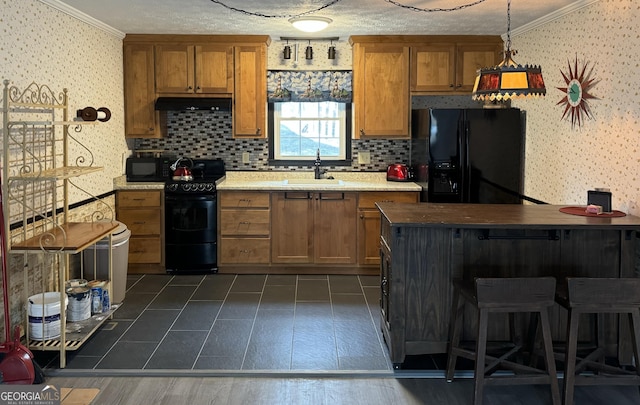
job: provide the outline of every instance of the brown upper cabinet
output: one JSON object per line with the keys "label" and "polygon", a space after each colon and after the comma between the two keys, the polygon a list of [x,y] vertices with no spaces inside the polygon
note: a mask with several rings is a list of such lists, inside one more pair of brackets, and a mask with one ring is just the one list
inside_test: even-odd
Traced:
{"label": "brown upper cabinet", "polygon": [[215,44],[189,45],[184,44],[164,44],[155,46],[155,71],[156,93],[194,94],[233,93],[233,45]]}
{"label": "brown upper cabinet", "polygon": [[409,113],[410,109],[409,86],[409,44],[402,44],[358,42],[358,38],[352,36],[353,52],[353,93],[355,125],[355,138],[378,137],[409,137]]}
{"label": "brown upper cabinet", "polygon": [[267,90],[266,77],[266,44],[235,46],[235,86],[233,112],[233,127],[234,137],[242,137],[263,138],[267,137],[266,124]]}
{"label": "brown upper cabinet", "polygon": [[460,42],[445,43],[439,42],[417,44],[411,48],[411,92],[430,92],[447,93],[451,92],[468,93],[472,92],[478,69],[496,65],[501,61],[502,41],[499,37],[472,37]]}
{"label": "brown upper cabinet", "polygon": [[386,35],[388,36],[351,36],[350,41],[353,47],[353,76],[354,124],[355,138],[381,137],[392,138],[408,138],[412,95],[471,94],[478,68],[497,65],[501,61],[502,41],[501,36],[402,36]]}
{"label": "brown upper cabinet", "polygon": [[153,138],[162,138],[162,132],[160,126],[159,114],[154,107],[155,98],[154,75],[154,50],[152,44],[125,44],[124,49],[124,96],[126,137]]}
{"label": "brown upper cabinet", "polygon": [[266,137],[266,49],[270,41],[269,36],[243,35],[157,35],[135,34],[126,36],[123,42],[124,62],[125,136],[131,138],[158,138],[164,136],[166,121],[163,117],[166,113],[155,111],[155,101],[157,97],[203,97],[230,96],[233,100],[233,137]]}

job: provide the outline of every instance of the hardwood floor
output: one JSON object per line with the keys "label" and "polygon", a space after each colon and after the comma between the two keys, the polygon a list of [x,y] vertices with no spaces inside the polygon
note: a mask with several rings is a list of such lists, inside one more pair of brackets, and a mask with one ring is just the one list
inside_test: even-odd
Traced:
{"label": "hardwood floor", "polygon": [[[243,377],[53,377],[46,382],[57,387],[84,388],[99,388],[100,392],[91,404],[98,405],[143,405],[147,404],[162,405],[188,404],[193,405],[209,404],[250,405],[256,404],[265,405],[383,405],[396,404],[419,405],[462,405],[471,403],[472,379],[459,380],[447,384],[444,379],[352,378],[255,378]],[[494,386],[485,388],[484,405],[530,405],[551,404],[551,399],[546,387],[506,387]],[[628,405],[640,403],[640,395],[637,387],[576,387],[575,405]]]}

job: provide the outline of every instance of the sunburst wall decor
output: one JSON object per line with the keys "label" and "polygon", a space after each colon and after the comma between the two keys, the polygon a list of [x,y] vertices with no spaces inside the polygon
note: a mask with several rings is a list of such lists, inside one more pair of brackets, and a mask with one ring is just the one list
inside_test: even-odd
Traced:
{"label": "sunburst wall decor", "polygon": [[566,73],[561,70],[561,73],[566,83],[566,87],[556,87],[566,95],[556,105],[563,105],[564,109],[561,119],[566,119],[571,121],[572,128],[583,125],[586,118],[592,119],[593,117],[588,100],[599,99],[590,93],[590,92],[597,82],[592,76],[593,72],[593,65],[587,73],[589,66],[589,62],[583,62],[580,70],[578,66],[578,60],[577,55],[572,68],[570,60],[568,60],[568,69]]}

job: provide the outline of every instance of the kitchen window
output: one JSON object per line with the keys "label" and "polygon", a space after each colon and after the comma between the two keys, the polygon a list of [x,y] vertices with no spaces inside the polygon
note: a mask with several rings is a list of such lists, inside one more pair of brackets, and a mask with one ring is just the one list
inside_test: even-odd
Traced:
{"label": "kitchen window", "polygon": [[269,163],[273,165],[312,165],[316,158],[316,154],[319,149],[321,160],[327,165],[339,166],[351,165],[351,104],[331,101],[311,102],[299,102],[279,102],[269,103]]}

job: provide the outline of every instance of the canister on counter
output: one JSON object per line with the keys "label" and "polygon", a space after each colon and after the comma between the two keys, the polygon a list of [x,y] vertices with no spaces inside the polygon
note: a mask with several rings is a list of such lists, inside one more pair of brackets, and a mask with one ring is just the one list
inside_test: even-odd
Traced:
{"label": "canister on counter", "polygon": [[103,291],[101,287],[91,287],[91,314],[98,314],[103,312]]}
{"label": "canister on counter", "polygon": [[111,309],[110,302],[109,291],[106,289],[105,288],[102,292],[102,312],[107,312]]}

